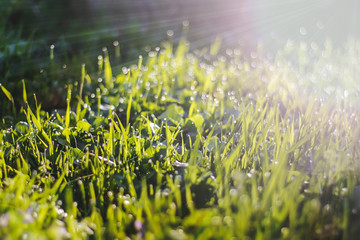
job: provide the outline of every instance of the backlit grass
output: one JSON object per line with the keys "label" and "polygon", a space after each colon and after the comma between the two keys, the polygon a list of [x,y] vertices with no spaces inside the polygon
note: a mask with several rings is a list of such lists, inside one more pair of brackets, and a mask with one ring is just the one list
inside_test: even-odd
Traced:
{"label": "backlit grass", "polygon": [[[232,239],[356,239],[359,212],[358,198],[354,197],[359,181],[359,83],[359,46],[354,42],[349,42],[347,50],[339,51],[332,49],[330,42],[323,47],[290,43],[275,55],[264,54],[260,48],[249,56],[243,56],[240,50],[228,50],[219,53],[219,44],[215,43],[209,50],[189,52],[189,45],[183,40],[175,50],[169,42],[139,58],[138,64],[124,67],[118,76],[113,72],[107,50],[98,59],[98,72],[87,72],[86,65],[82,66],[80,80],[67,85],[66,109],[50,112],[43,111],[40,102],[26,90],[26,83],[22,82],[22,97],[15,96],[21,107],[2,119],[0,137],[0,235],[6,239],[84,239],[88,238],[105,239]],[[12,94],[1,86],[9,106],[15,104]]]}

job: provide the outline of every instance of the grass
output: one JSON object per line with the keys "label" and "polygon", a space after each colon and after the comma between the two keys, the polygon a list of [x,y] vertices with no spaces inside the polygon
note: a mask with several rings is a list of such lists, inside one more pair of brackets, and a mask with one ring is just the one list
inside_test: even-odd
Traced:
{"label": "grass", "polygon": [[232,239],[357,239],[359,219],[358,199],[355,195],[359,180],[359,111],[358,58],[359,46],[355,41],[349,42],[347,51],[336,51],[329,42],[323,47],[313,48],[303,43],[298,45],[290,43],[274,56],[264,54],[261,49],[247,57],[238,50],[229,50],[221,54],[218,41],[208,50],[189,52],[189,44],[183,40],[176,49],[168,42],[139,59],[138,64],[123,68],[122,73],[115,75],[106,48],[98,62],[98,71],[88,72],[85,64],[81,68],[81,78],[66,85],[66,105],[63,110],[43,111],[39,100],[26,90],[26,82],[22,81],[23,92],[15,96],[2,85],[3,96],[11,112],[2,119],[0,137],[0,235],[5,239]]}

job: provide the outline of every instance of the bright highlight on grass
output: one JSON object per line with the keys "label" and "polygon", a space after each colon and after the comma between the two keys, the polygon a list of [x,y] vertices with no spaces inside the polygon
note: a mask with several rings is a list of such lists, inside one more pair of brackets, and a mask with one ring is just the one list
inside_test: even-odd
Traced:
{"label": "bright highlight on grass", "polygon": [[[209,2],[205,6],[203,1],[182,1],[175,5],[163,0],[143,1],[149,9],[136,5],[137,1],[129,2],[132,13],[116,12],[120,2],[87,0],[90,10],[108,13],[94,20],[113,23],[99,32],[95,27],[89,31],[66,36],[69,40],[87,36],[89,43],[102,38],[102,34],[129,31],[128,35],[109,39],[106,47],[92,50],[85,59],[67,55],[67,41],[57,41],[45,48],[46,56],[33,74],[18,67],[37,60],[30,44],[19,43],[0,48],[0,62],[4,60],[7,71],[0,78],[0,114],[2,118],[0,124],[0,238],[13,239],[356,239],[359,234],[360,214],[360,118],[360,84],[360,43],[356,38],[357,30],[351,29],[356,21],[357,1],[346,0],[344,8],[334,1],[274,0]],[[130,52],[137,47],[135,40],[136,33],[143,33],[142,55],[132,61]],[[151,37],[157,38],[161,29],[162,33],[156,46],[149,43]],[[13,68],[27,76],[16,79]],[[343,27],[336,27],[332,22],[342,20]],[[182,22],[182,36],[176,28]],[[129,20],[125,27],[116,22]],[[335,35],[334,41],[324,39]],[[42,85],[48,88],[41,92]],[[22,65],[11,65],[20,61]]]}
{"label": "bright highlight on grass", "polygon": [[[172,43],[167,43],[124,73],[113,75],[106,50],[99,73],[87,72],[84,65],[81,71],[81,84],[68,87],[68,104],[64,112],[43,112],[40,105],[27,105],[28,97],[24,86],[22,120],[15,122],[3,118],[0,142],[1,189],[0,194],[0,234],[5,237],[88,238],[155,238],[159,239],[258,238],[263,239],[284,238],[350,238],[357,233],[358,205],[354,193],[358,186],[359,129],[358,86],[354,73],[359,74],[356,65],[350,66],[342,59],[349,59],[357,48],[345,53],[333,50],[330,43],[324,48],[313,49],[306,45],[289,44],[275,56],[266,56],[260,51],[248,58],[242,56],[240,51],[230,49],[223,53],[218,52],[218,41],[209,50],[189,52],[189,45],[184,42],[173,52]],[[2,92],[11,100],[11,93],[2,85]]]}

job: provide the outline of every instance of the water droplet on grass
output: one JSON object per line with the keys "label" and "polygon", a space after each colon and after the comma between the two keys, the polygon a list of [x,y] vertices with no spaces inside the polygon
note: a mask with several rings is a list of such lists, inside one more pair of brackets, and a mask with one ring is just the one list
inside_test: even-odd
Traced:
{"label": "water droplet on grass", "polygon": [[168,38],[169,37],[173,37],[174,33],[174,31],[172,30],[168,30],[167,33]]}
{"label": "water droplet on grass", "polygon": [[231,189],[229,192],[230,196],[237,196],[238,192],[236,189]]}
{"label": "water droplet on grass", "polygon": [[156,55],[157,54],[153,51],[150,51],[148,55],[150,57],[155,57]]}
{"label": "water droplet on grass", "polygon": [[134,223],[134,228],[139,231],[143,228],[142,222],[140,220],[136,220]]}
{"label": "water droplet on grass", "polygon": [[108,197],[111,198],[113,197],[113,192],[112,191],[108,191],[107,194]]}

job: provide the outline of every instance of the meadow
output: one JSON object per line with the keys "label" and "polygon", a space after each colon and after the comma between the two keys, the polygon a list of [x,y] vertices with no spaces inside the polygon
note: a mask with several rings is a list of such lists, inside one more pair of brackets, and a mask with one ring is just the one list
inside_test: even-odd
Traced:
{"label": "meadow", "polygon": [[[116,44],[111,51],[105,48],[98,58],[96,67],[75,66],[77,79],[57,86],[67,95],[62,107],[44,110],[51,92],[39,99],[28,80],[18,80],[16,94],[5,84],[1,85],[2,116],[0,138],[0,237],[4,239],[355,239],[359,233],[359,148],[359,58],[360,44],[353,39],[341,50],[334,48],[330,41],[322,45],[290,42],[275,54],[265,53],[259,45],[257,51],[247,55],[239,49],[220,49],[221,42],[217,41],[207,48],[190,51],[190,43],[184,39],[175,47],[171,41],[163,41],[158,48],[151,49],[133,65],[124,66],[116,72],[112,66],[120,57],[120,46]],[[49,64],[41,70],[44,75],[61,77],[64,68],[51,47]]]}

